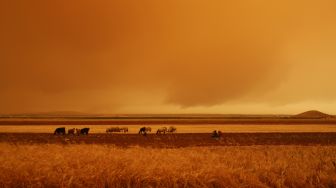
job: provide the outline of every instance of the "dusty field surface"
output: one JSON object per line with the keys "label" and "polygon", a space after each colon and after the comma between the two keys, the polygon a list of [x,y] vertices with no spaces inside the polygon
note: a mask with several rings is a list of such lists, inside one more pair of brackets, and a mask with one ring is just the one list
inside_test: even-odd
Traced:
{"label": "dusty field surface", "polygon": [[336,187],[336,146],[246,146],[193,147],[168,149],[164,148],[147,148],[141,147],[123,148],[107,145],[85,144],[72,144],[68,145],[52,144],[31,145],[27,144],[19,145],[0,143],[0,187],[109,187],[113,188],[124,187],[222,187],[264,187]]}
{"label": "dusty field surface", "polygon": [[[27,124],[27,121],[0,125],[0,187],[114,187],[231,187],[336,187],[336,125],[331,122],[317,123],[306,123],[302,120],[296,124],[292,122],[283,124],[274,120],[270,123],[251,122],[237,121],[230,125],[226,119],[224,124],[220,124],[221,120],[207,121],[191,120],[174,123],[165,120],[149,121],[135,121],[129,124],[125,122],[110,124],[106,121],[66,121],[62,122],[58,119],[45,124],[45,120],[34,124]],[[56,127],[75,128],[90,127],[90,135],[53,135]],[[155,133],[158,128],[171,125],[177,127],[177,133],[157,135]],[[129,127],[129,133],[105,134],[106,127]],[[145,136],[137,134],[139,127],[148,126],[152,127],[152,132]],[[210,133],[214,130],[220,130],[225,133],[218,139],[212,138]]]}
{"label": "dusty field surface", "polygon": [[331,145],[336,145],[336,133],[224,133],[220,139],[216,139],[212,138],[210,133],[185,133],[161,135],[149,134],[146,136],[135,134],[93,134],[76,136],[74,135],[56,135],[44,133],[0,133],[0,143],[21,144],[105,144],[126,147],[139,146],[144,147],[167,148],[189,147],[210,146],[239,146],[262,145],[299,145],[308,146]]}
{"label": "dusty field surface", "polygon": [[214,130],[220,130],[227,133],[268,133],[272,132],[276,133],[283,132],[299,132],[297,133],[306,132],[336,132],[336,125],[316,124],[308,124],[290,125],[286,124],[282,125],[262,125],[264,124],[256,125],[250,124],[246,125],[240,124],[227,124],[223,125],[217,124],[207,124],[185,125],[174,125],[176,124],[169,125],[161,124],[149,125],[144,124],[140,125],[0,125],[0,133],[53,133],[57,127],[65,127],[67,130],[73,128],[78,128],[80,129],[86,127],[90,127],[90,133],[105,133],[107,128],[118,126],[119,127],[126,127],[129,129],[129,133],[133,134],[137,134],[140,128],[144,126],[148,126],[152,128],[152,133],[163,126],[167,127],[172,126],[176,127],[178,133],[210,133]]}

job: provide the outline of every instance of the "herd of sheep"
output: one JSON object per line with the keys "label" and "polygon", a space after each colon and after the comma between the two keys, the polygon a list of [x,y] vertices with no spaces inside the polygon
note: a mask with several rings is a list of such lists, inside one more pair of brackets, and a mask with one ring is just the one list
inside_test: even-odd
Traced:
{"label": "herd of sheep", "polygon": [[[67,134],[72,135],[87,135],[89,132],[90,128],[85,128],[81,129],[75,128],[71,128],[73,129],[68,129],[68,130]],[[128,131],[128,127],[111,127],[106,129],[106,133],[120,133],[118,132],[127,133]],[[171,126],[169,127],[163,127],[158,129],[156,133],[157,134],[175,133],[176,131],[176,127]],[[66,133],[66,128],[64,127],[59,127],[61,128],[56,128],[56,130],[54,132],[55,135],[65,135]],[[146,135],[147,133],[152,131],[151,127],[144,127],[140,128],[138,133],[141,134]]]}
{"label": "herd of sheep", "polygon": [[[77,135],[87,135],[89,132],[90,128],[84,128],[80,129],[76,128],[71,128],[73,129],[68,129],[68,134]],[[61,128],[56,128],[54,132],[55,135],[65,135],[66,133],[66,128],[64,127],[59,127]]]}
{"label": "herd of sheep", "polygon": [[[90,128],[84,128],[80,129],[76,128],[71,128],[73,129],[68,129],[68,134],[71,135],[87,135],[89,132]],[[173,126],[169,126],[171,127],[162,127],[157,129],[156,134],[162,134],[171,133],[175,133],[177,129]],[[123,133],[127,133],[128,131],[128,127],[111,127],[106,129],[106,133],[118,133],[122,132]],[[147,135],[147,133],[151,132],[152,131],[151,127],[141,127],[139,130],[138,134]],[[66,128],[64,127],[59,127],[61,128],[56,128],[56,130],[54,132],[55,135],[65,135],[66,133]],[[212,132],[212,137],[216,139],[220,138],[222,134],[222,132],[216,130]]]}

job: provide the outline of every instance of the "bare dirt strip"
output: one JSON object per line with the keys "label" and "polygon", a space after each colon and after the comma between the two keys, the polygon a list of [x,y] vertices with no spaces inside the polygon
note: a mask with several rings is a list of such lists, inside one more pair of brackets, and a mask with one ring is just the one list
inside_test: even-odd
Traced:
{"label": "bare dirt strip", "polygon": [[207,133],[182,133],[161,135],[149,134],[146,136],[135,134],[93,134],[76,136],[78,135],[55,135],[48,133],[0,133],[0,143],[23,144],[100,144],[113,145],[123,147],[134,147],[132,146],[167,148],[189,147],[206,146],[239,146],[262,145],[299,145],[308,146],[331,145],[336,145],[336,133],[224,133],[220,139],[215,139],[211,137],[211,134]]}

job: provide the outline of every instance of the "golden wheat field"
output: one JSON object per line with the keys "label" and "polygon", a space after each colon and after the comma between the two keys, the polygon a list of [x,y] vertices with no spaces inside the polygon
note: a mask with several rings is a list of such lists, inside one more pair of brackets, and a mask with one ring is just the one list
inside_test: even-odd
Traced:
{"label": "golden wheat field", "polygon": [[13,145],[5,143],[0,143],[0,187],[336,187],[336,146],[247,146],[225,147],[193,147],[170,149],[159,149],[139,147],[121,148],[110,145],[49,145],[45,144],[39,145]]}

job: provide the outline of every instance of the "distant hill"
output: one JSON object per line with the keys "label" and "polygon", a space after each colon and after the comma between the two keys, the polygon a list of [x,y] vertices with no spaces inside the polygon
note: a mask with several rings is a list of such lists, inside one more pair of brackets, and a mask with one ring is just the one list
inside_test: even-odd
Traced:
{"label": "distant hill", "polygon": [[309,110],[311,111],[307,111],[293,116],[295,118],[314,119],[321,119],[332,118],[336,117],[331,115],[315,110]]}

